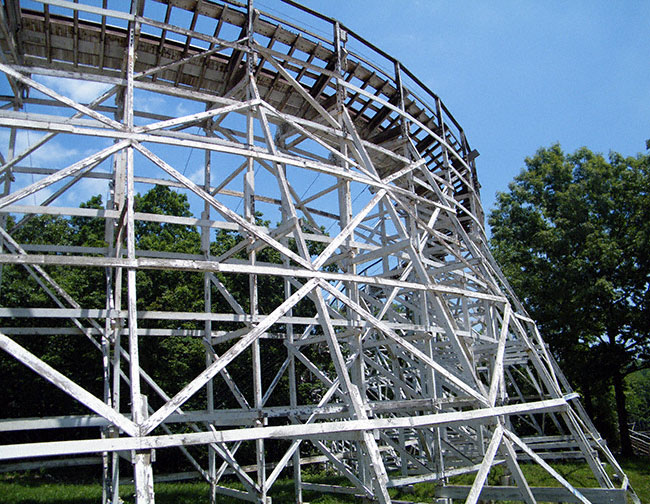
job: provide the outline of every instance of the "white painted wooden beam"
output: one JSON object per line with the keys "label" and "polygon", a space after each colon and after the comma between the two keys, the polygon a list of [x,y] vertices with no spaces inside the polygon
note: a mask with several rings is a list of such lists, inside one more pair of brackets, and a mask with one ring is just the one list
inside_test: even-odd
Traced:
{"label": "white painted wooden beam", "polygon": [[292,425],[237,429],[208,432],[153,436],[110,438],[90,440],[27,444],[21,446],[21,451],[17,452],[11,445],[0,446],[0,460],[80,453],[94,453],[104,451],[119,451],[137,449],[155,449],[183,445],[187,446],[206,444],[213,442],[225,443],[257,439],[261,437],[265,439],[286,439],[320,437],[325,435],[338,434],[341,439],[352,433],[376,429],[406,429],[424,427],[437,427],[457,425],[470,422],[493,423],[497,417],[503,416],[560,411],[566,408],[566,403],[562,398],[521,404],[477,409],[460,412],[444,413],[411,417],[398,417],[326,422],[306,425]]}

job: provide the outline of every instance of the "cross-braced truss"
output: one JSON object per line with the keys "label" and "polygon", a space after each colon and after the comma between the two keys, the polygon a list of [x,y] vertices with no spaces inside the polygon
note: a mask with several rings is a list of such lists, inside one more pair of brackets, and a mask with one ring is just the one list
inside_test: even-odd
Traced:
{"label": "cross-braced truss", "polygon": [[[3,130],[0,259],[5,268],[26,268],[34,285],[52,300],[48,308],[2,305],[1,349],[88,409],[89,415],[0,420],[2,432],[58,428],[62,441],[0,445],[4,470],[97,462],[104,465],[104,502],[118,502],[120,457],[132,463],[138,503],[154,502],[154,452],[177,450],[217,494],[264,503],[283,470],[294,477],[297,503],[305,490],[352,493],[382,503],[390,503],[389,489],[424,482],[438,482],[437,498],[583,502],[625,502],[627,479],[617,488],[601,464],[601,458],[623,474],[552,360],[534,324],[511,291],[487,248],[474,158],[462,130],[438,97],[398,62],[337,22],[288,1],[279,5],[320,28],[307,29],[236,1],[149,0],[91,2],[5,0],[0,12],[1,69],[7,80],[0,116]],[[23,337],[38,338],[50,334],[75,334],[93,344],[103,372],[104,397],[98,397],[18,343]],[[155,380],[143,353],[165,338],[198,338],[205,347],[205,365],[179,390],[167,390]],[[203,294],[194,311],[144,311],[138,307],[140,271],[171,272],[202,276]],[[36,215],[101,219],[105,225],[104,243],[94,247],[17,241],[16,232]],[[137,242],[136,228],[150,222],[194,227],[201,232],[201,250],[191,255]],[[49,273],[52,269],[81,268],[103,272],[105,283],[95,287],[105,302],[102,308],[84,306]],[[187,196],[192,216],[137,212],[136,194],[162,185]],[[584,460],[591,468],[599,488],[576,489],[548,464],[563,457]],[[324,462],[348,481],[347,486],[302,482],[301,466]],[[558,483],[558,488],[531,488],[521,468],[523,463],[540,464]],[[94,190],[108,195],[104,208],[78,207]],[[487,485],[490,469],[503,465],[511,483]],[[240,237],[224,250],[211,248],[218,232]],[[472,486],[450,485],[451,476],[474,474]],[[245,281],[246,300],[231,290],[236,281]],[[83,428],[96,433],[81,439],[64,433]],[[233,475],[242,483],[238,490],[222,483]],[[248,466],[243,453],[254,453],[255,463]],[[274,296],[265,295],[262,284],[275,288]],[[200,397],[203,407],[187,410]]]}

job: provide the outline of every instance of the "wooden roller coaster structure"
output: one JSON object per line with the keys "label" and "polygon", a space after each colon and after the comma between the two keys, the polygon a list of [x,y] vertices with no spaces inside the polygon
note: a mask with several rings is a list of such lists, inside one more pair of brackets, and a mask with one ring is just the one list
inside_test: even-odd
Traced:
{"label": "wooden roller coaster structure", "polygon": [[[435,481],[437,499],[499,500],[624,503],[633,494],[625,475],[592,424],[488,250],[475,163],[476,156],[459,125],[440,99],[398,61],[340,23],[289,0],[276,3],[283,14],[275,15],[233,0],[33,1],[4,0],[0,13],[0,69],[7,79],[0,97],[2,266],[27,269],[35,285],[51,298],[51,307],[1,306],[0,348],[87,408],[89,414],[3,419],[0,425],[5,441],[16,431],[56,430],[59,441],[4,443],[0,448],[2,471],[92,463],[103,465],[104,502],[119,503],[120,458],[132,465],[137,504],[154,502],[154,481],[188,476],[155,473],[154,452],[177,450],[210,485],[213,502],[220,495],[264,504],[281,473],[295,481],[295,502],[303,502],[303,491],[342,492],[382,503],[392,502],[388,489]],[[19,343],[51,334],[76,334],[96,347],[103,374],[103,396],[92,393]],[[205,366],[178,391],[163,390],[142,363],[143,340],[196,337],[205,345]],[[189,312],[145,311],[138,308],[138,271],[181,271],[204,278],[203,309]],[[71,247],[63,243],[20,243],[11,235],[25,219],[41,215],[101,219],[105,225],[104,247]],[[138,248],[134,231],[139,222],[194,226],[203,236],[200,255]],[[96,286],[106,305],[101,309],[83,306],[49,274],[51,268],[86,268],[104,271],[105,284]],[[187,196],[193,216],[136,212],[136,193],[159,185]],[[551,460],[580,459],[590,466],[598,487],[577,489],[551,467]],[[325,464],[347,480],[346,486],[302,481],[301,472],[308,463]],[[557,481],[557,488],[531,488],[521,467],[525,464],[539,464]],[[209,246],[220,231],[236,233],[243,239],[216,256]],[[281,301],[272,305],[259,294],[259,282],[271,278],[282,286]],[[89,194],[83,188],[98,187],[108,195],[104,209],[79,207]],[[224,278],[245,277],[249,298],[236,299]],[[70,146],[71,163],[60,165],[52,147]],[[451,477],[472,474],[472,486],[452,485]],[[502,484],[486,478],[495,466],[504,466]],[[307,400],[298,390],[306,375],[314,386]],[[185,409],[189,399],[204,398],[203,409]],[[246,445],[256,462],[248,467],[240,457]],[[202,158],[189,175],[184,174],[192,156]],[[273,250],[276,261],[259,260],[264,250]],[[78,98],[81,89],[97,90],[91,99]],[[605,461],[617,472],[618,482],[604,469]],[[234,476],[241,484],[237,489],[223,481]],[[255,220],[259,211],[276,226]],[[282,357],[270,362],[270,347]],[[314,361],[325,353],[328,365]]]}

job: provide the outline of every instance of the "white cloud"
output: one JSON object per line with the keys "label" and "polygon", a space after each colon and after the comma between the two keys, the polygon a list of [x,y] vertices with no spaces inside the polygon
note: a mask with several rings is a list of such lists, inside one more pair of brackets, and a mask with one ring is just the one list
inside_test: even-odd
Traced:
{"label": "white cloud", "polygon": [[78,157],[79,151],[72,147],[64,145],[62,143],[52,140],[41,147],[31,154],[32,162],[37,165],[41,165],[47,167],[62,167],[65,161]]}
{"label": "white cloud", "polygon": [[159,95],[147,94],[139,94],[135,98],[135,102],[134,104],[137,109],[146,112],[156,114],[164,114],[169,107],[168,101],[163,97]]}
{"label": "white cloud", "polygon": [[[21,205],[36,205],[41,203],[53,194],[54,190],[51,185],[32,194],[27,197],[17,201],[16,204]],[[29,186],[44,177],[40,175],[19,174],[21,173],[15,175],[15,179],[12,183],[12,193]]]}
{"label": "white cloud", "polygon": [[181,102],[176,104],[176,117],[182,117],[190,114],[191,113],[189,109],[186,105],[185,103]]}
{"label": "white cloud", "polygon": [[108,181],[104,179],[90,178],[83,178],[69,189],[63,196],[66,205],[75,207],[82,203],[87,201],[92,197],[99,194],[102,198],[102,202],[105,204],[107,199]]}
{"label": "white cloud", "polygon": [[[55,138],[49,141],[37,149],[21,162],[22,165],[29,165],[43,167],[57,167],[67,160],[74,158],[80,154],[78,150],[72,146],[68,141],[66,146]],[[15,155],[19,155],[30,146],[38,142],[46,134],[41,132],[21,130],[16,134]],[[0,131],[0,147],[5,155],[8,153],[10,133],[6,128]]]}
{"label": "white cloud", "polygon": [[97,82],[79,80],[47,76],[43,76],[38,79],[45,85],[51,88],[55,91],[78,102],[85,103],[90,103],[111,87],[110,85]]}
{"label": "white cloud", "polygon": [[198,185],[203,185],[204,181],[204,167],[200,167],[194,171],[190,174],[188,176],[189,179]]}
{"label": "white cloud", "polygon": [[[20,162],[19,166],[27,167],[60,169],[97,151],[91,148],[79,149],[83,144],[76,144],[62,137],[57,137],[46,143]],[[84,179],[78,182],[57,199],[57,203],[75,207],[97,194],[101,194],[105,202],[108,182],[103,179]],[[15,155],[19,154],[42,138],[46,133],[31,131],[18,131],[16,138]],[[20,204],[40,204],[64,184],[71,180],[69,177],[64,180],[41,190],[24,199]],[[45,176],[25,173],[15,173],[15,180],[12,184],[12,192],[16,191],[32,184],[36,181],[41,179]],[[8,129],[0,129],[0,148],[5,155],[7,153],[10,134]]]}
{"label": "white cloud", "polygon": [[[89,178],[82,178],[57,198],[51,205],[60,206],[78,207],[82,203],[87,201],[93,196],[100,194],[105,204],[107,198],[108,182],[106,179]],[[44,188],[19,201],[18,204],[40,204],[57,191],[73,179],[67,177],[66,179]],[[18,173],[12,185],[12,193],[31,185],[45,177],[42,175],[37,175]]]}

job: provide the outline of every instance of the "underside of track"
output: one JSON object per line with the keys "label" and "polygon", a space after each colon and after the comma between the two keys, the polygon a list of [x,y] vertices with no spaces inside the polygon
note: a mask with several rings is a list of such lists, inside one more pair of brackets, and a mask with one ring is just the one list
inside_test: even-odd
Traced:
{"label": "underside of track", "polygon": [[[277,2],[282,14],[270,14],[238,2],[202,0],[132,1],[5,0],[0,12],[0,69],[6,78],[0,98],[0,240],[3,289],[18,270],[42,296],[40,304],[25,305],[0,292],[0,346],[23,370],[20,380],[38,379],[44,395],[65,392],[86,412],[58,415],[36,410],[31,418],[16,418],[8,401],[2,400],[0,467],[5,471],[90,464],[103,466],[104,502],[118,503],[120,482],[132,477],[138,504],[154,502],[155,481],[196,477],[209,481],[212,494],[266,504],[279,476],[294,478],[296,502],[303,502],[303,491],[342,492],[389,504],[389,489],[435,481],[438,499],[622,503],[637,496],[554,362],[535,325],[513,293],[487,248],[475,163],[477,154],[441,100],[396,60],[338,22],[289,1]],[[98,375],[93,383],[78,383],[39,352],[39,343],[52,335],[78,338],[93,349]],[[156,379],[169,363],[156,361],[157,347],[172,342],[179,348],[201,346],[203,363],[173,391]],[[21,230],[47,218],[99,223],[104,235],[95,243],[76,244],[45,234],[21,241]],[[146,226],[192,230],[201,236],[195,251],[140,238]],[[170,189],[188,203],[178,211],[140,211],[138,200],[153,188]],[[548,464],[565,459],[584,461],[594,474],[594,488],[576,488]],[[200,286],[181,312],[156,280],[166,274]],[[83,305],[61,278],[81,270],[95,273],[95,304]],[[335,484],[304,482],[300,472],[309,464],[322,464],[341,477]],[[529,463],[543,467],[557,483],[553,488],[530,487],[524,474]],[[168,455],[185,459],[193,472],[159,474],[155,461]],[[142,308],[143,291],[153,289],[161,301],[157,310]],[[52,435],[33,443],[25,433],[51,431]],[[454,485],[453,477],[469,474],[471,486]],[[97,192],[104,197],[100,206],[83,204]]]}

